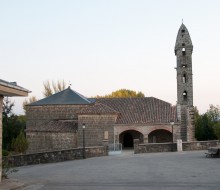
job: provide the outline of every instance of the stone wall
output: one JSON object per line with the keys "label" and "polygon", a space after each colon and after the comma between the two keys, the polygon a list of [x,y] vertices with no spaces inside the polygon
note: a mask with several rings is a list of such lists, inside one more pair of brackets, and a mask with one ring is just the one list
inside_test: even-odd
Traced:
{"label": "stone wall", "polygon": [[143,144],[139,144],[139,140],[137,139],[135,139],[134,142],[134,153],[137,154],[142,153],[159,152],[168,152],[175,151],[177,150],[177,146],[176,143],[172,144],[173,143],[153,143]]}
{"label": "stone wall", "polygon": [[27,119],[26,126],[29,131],[32,127],[34,128],[44,125],[46,121],[47,122],[53,120],[58,120],[73,119],[77,119],[77,115],[76,112],[82,108],[89,106],[87,105],[49,105],[51,106],[45,105],[47,106],[28,106],[27,105],[26,110]]}
{"label": "stone wall", "polygon": [[[63,150],[57,151],[43,152],[39,153],[29,154],[13,156],[5,157],[3,158],[6,163],[8,161],[10,166],[12,167],[16,167],[21,166],[39,164],[48,163],[52,163],[65,161],[70,160],[82,159],[83,157],[83,149],[81,148],[77,148],[73,149]],[[108,154],[106,147],[102,146],[98,146],[100,147],[87,147],[85,148],[85,152],[86,158],[103,156],[107,156]]]}
{"label": "stone wall", "polygon": [[43,152],[48,151],[60,150],[67,149],[76,148],[77,146],[77,137],[76,133],[70,132],[65,132],[67,133],[61,132],[28,132],[26,135],[27,138],[29,143],[29,147],[27,151],[27,153]]}
{"label": "stone wall", "polygon": [[[177,151],[177,145],[175,142],[174,144],[170,143],[155,143],[141,144],[139,143],[139,139],[135,139],[134,142],[134,153],[136,154],[141,153],[160,152],[164,152]],[[183,142],[182,145],[182,150],[185,151],[203,150],[207,150],[210,147],[215,147],[220,145],[220,141],[216,140],[217,141],[201,141],[187,142]]]}
{"label": "stone wall", "polygon": [[199,150],[206,150],[210,147],[215,147],[220,145],[220,141],[218,140],[213,140],[211,141],[201,141],[187,142],[183,142],[182,145],[184,151]]}
{"label": "stone wall", "polygon": [[192,106],[191,106],[187,108],[187,123],[188,121],[187,128],[187,141],[192,142],[190,141],[194,141],[196,140],[195,137],[195,123],[194,119],[195,115],[194,107]]}
{"label": "stone wall", "polygon": [[0,95],[0,181],[1,183],[2,173],[2,112],[3,100],[3,96]]}
{"label": "stone wall", "polygon": [[27,139],[30,144],[29,145],[28,153],[40,152],[57,150],[68,149],[77,147],[77,138],[76,134],[74,130],[68,131],[70,129],[60,128],[58,131],[56,127],[47,129],[48,125],[47,124],[52,121],[67,120],[75,120],[77,124],[77,111],[82,108],[88,105],[47,105],[45,106],[27,106],[27,112],[26,110],[27,118],[26,124],[27,134],[26,132]]}
{"label": "stone wall", "polygon": [[79,115],[78,118],[78,132],[79,146],[82,146],[83,140],[83,134],[82,125],[84,122],[86,127],[85,130],[85,137],[86,141],[85,142],[86,146],[98,146],[102,145],[104,139],[105,140],[109,140],[110,143],[112,143],[114,138],[113,139],[114,132],[113,130],[114,124],[116,120],[117,115]]}

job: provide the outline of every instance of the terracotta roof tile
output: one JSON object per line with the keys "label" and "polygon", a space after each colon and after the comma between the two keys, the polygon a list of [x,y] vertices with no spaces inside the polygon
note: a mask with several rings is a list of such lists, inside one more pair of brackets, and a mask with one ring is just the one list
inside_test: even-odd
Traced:
{"label": "terracotta roof tile", "polygon": [[110,107],[101,103],[96,103],[93,105],[89,106],[85,108],[83,108],[79,111],[77,113],[81,115],[84,114],[118,114],[120,113]]}
{"label": "terracotta roof tile", "polygon": [[104,98],[96,99],[96,102],[107,105],[108,106],[116,111],[120,113],[120,115],[117,119],[116,123],[119,124],[132,124],[153,123],[168,123],[172,120],[176,121],[177,120],[176,113],[176,107],[171,105],[170,103],[163,101],[153,97],[148,97],[144,98]]}

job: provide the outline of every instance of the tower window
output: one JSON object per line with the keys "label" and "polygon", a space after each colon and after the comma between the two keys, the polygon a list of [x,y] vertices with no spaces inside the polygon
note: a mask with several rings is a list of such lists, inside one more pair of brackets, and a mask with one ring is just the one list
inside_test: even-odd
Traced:
{"label": "tower window", "polygon": [[182,43],[182,46],[185,46],[185,43]]}
{"label": "tower window", "polygon": [[183,100],[186,101],[187,101],[187,92],[185,90],[183,93]]}
{"label": "tower window", "polygon": [[182,79],[184,84],[185,83],[187,82],[187,78],[186,73],[184,73]]}
{"label": "tower window", "polygon": [[183,29],[180,31],[183,33],[185,33],[185,30]]}
{"label": "tower window", "polygon": [[184,48],[182,48],[182,55],[185,55],[186,51],[186,49]]}

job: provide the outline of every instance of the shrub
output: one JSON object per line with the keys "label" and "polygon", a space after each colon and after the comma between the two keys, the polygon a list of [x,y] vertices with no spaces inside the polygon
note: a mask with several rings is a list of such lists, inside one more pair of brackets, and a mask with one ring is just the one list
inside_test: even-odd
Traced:
{"label": "shrub", "polygon": [[8,156],[9,155],[9,151],[8,151],[4,149],[2,149],[2,156]]}
{"label": "shrub", "polygon": [[12,141],[12,145],[11,145],[14,150],[19,153],[25,153],[25,152],[27,149],[29,145],[29,144],[26,138],[25,137],[23,132],[21,130],[20,132],[16,139]]}
{"label": "shrub", "polygon": [[216,123],[214,127],[215,133],[218,138],[219,141],[220,139],[220,122]]}

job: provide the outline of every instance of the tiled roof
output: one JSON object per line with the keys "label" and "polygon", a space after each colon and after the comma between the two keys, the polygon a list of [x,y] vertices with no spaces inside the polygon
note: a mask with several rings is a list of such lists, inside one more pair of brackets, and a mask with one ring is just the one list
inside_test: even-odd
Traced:
{"label": "tiled roof", "polygon": [[28,105],[33,106],[50,105],[79,105],[90,104],[93,102],[91,101],[82,95],[77,92],[73,90],[69,88],[66,89],[62,91],[45,98],[38,101],[34,102]]}
{"label": "tiled roof", "polygon": [[101,103],[95,103],[94,105],[86,107],[87,108],[83,108],[79,111],[77,113],[81,115],[84,114],[119,114],[119,112],[117,112],[117,111],[113,109],[108,106]]}
{"label": "tiled roof", "polygon": [[55,120],[51,121],[47,122],[49,123],[42,124],[42,125],[37,127],[33,127],[27,130],[27,132],[32,132],[36,131],[41,132],[76,132],[77,130],[77,121],[71,120]]}
{"label": "tiled roof", "polygon": [[96,100],[97,103],[105,104],[116,111],[120,113],[120,114],[117,119],[116,123],[119,124],[132,124],[153,123],[170,123],[171,120],[176,121],[177,121],[176,112],[176,107],[171,105],[171,104],[153,97],[148,97],[144,98],[101,98]]}

